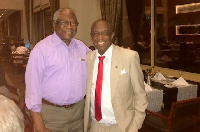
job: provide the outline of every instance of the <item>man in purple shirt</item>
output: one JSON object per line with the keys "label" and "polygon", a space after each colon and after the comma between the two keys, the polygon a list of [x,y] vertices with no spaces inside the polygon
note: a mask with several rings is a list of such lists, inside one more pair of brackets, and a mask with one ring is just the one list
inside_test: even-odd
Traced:
{"label": "man in purple shirt", "polygon": [[86,53],[90,51],[88,47],[84,43],[77,39],[73,38],[76,34],[78,25],[77,16],[74,10],[69,8],[62,8],[55,12],[53,19],[53,25],[55,32],[49,36],[37,43],[33,50],[31,52],[29,60],[27,65],[25,77],[26,85],[26,95],[25,99],[27,108],[29,109],[35,125],[35,129],[39,132],[49,132],[53,131],[66,132],[82,132],[83,130],[84,97],[86,93],[86,78],[87,74],[85,56],[86,58]]}

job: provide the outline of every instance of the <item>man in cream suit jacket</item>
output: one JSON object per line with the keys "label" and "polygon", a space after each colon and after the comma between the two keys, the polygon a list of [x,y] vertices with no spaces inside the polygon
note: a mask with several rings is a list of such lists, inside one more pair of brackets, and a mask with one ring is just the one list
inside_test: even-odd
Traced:
{"label": "man in cream suit jacket", "polygon": [[[137,52],[127,49],[122,48],[111,43],[114,35],[111,24],[105,20],[98,20],[93,23],[91,30],[91,35],[93,43],[96,48],[96,50],[88,53],[86,58],[87,64],[87,70],[88,74],[87,83],[87,88],[85,108],[84,121],[84,132],[137,132],[139,128],[141,128],[143,121],[145,117],[145,110],[148,103],[144,86],[143,74],[140,65],[139,60],[139,56]],[[98,77],[99,71],[98,72],[100,60],[97,58],[99,57],[106,56],[103,60],[103,76],[100,93],[101,97],[100,103],[100,116],[96,110],[99,106],[97,106],[96,97],[98,93],[96,83],[99,83]]]}

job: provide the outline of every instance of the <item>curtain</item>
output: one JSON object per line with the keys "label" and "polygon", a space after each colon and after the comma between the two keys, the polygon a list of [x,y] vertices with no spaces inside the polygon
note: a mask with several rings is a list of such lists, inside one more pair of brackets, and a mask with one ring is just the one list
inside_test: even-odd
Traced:
{"label": "curtain", "polygon": [[30,43],[30,15],[31,9],[30,11],[31,7],[31,3],[30,2],[32,1],[28,0],[24,0],[25,11],[25,15],[27,28],[28,39]]}
{"label": "curtain", "polygon": [[59,0],[49,0],[50,4],[51,15],[53,19],[53,16],[56,10],[57,11],[60,7]]}
{"label": "curtain", "polygon": [[39,12],[35,14],[34,13],[34,17],[35,23],[34,22],[35,27],[38,27],[34,29],[35,33],[35,43],[34,44],[38,43],[38,42],[44,38],[44,29],[43,31],[44,27],[42,26],[44,26],[43,22],[44,24],[43,19],[43,12]]}
{"label": "curtain", "polygon": [[112,25],[114,29],[115,35],[114,39],[113,40],[114,43],[116,39],[116,43],[118,43],[117,40],[119,33],[120,26],[119,26],[121,18],[121,14],[122,10],[121,12],[122,6],[122,0],[100,0],[100,4],[102,19],[109,21]]}
{"label": "curtain", "polygon": [[126,4],[128,19],[132,34],[133,38],[133,41],[135,45],[134,49],[138,51],[139,49],[137,41],[139,41],[136,39],[138,39],[140,32],[141,22],[144,12],[144,0],[126,0],[126,2],[125,0]]}

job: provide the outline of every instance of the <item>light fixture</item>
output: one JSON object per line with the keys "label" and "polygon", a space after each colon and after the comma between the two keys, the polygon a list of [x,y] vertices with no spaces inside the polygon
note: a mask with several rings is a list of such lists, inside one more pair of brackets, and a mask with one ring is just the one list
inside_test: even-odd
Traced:
{"label": "light fixture", "polygon": [[176,14],[185,13],[193,12],[197,12],[200,11],[200,3],[192,3],[188,4],[182,5],[177,5],[176,8]]}
{"label": "light fixture", "polygon": [[9,10],[4,10],[2,14],[0,16],[1,17],[7,12],[9,12]]}
{"label": "light fixture", "polygon": [[176,25],[176,35],[200,35],[200,24],[194,24],[192,25]]}

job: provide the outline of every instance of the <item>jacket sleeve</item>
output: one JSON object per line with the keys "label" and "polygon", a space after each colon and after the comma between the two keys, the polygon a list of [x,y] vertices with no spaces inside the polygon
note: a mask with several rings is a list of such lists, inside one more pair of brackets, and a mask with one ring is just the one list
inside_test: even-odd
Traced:
{"label": "jacket sleeve", "polygon": [[133,57],[131,59],[131,69],[130,69],[132,74],[130,74],[131,77],[131,81],[134,93],[134,97],[133,99],[134,105],[133,105],[135,109],[135,119],[134,119],[137,125],[138,129],[140,129],[142,125],[146,115],[145,111],[147,107],[148,102],[144,86],[144,79],[142,71],[140,64],[139,56],[137,52],[134,52]]}

